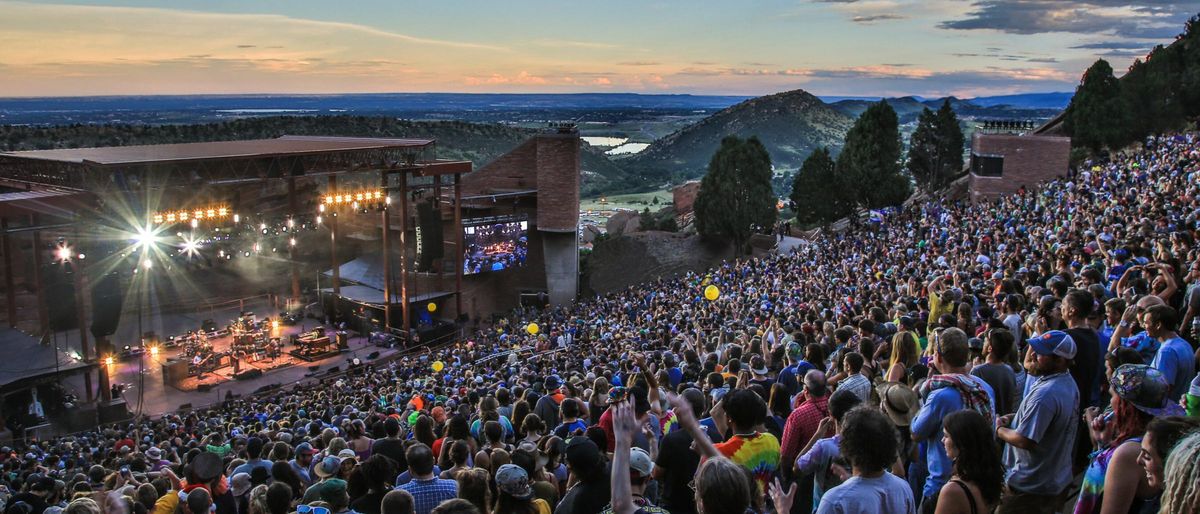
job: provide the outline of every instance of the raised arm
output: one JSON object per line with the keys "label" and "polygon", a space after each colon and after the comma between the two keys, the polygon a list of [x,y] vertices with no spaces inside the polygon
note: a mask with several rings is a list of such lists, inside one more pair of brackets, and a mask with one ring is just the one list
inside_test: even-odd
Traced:
{"label": "raised arm", "polygon": [[721,456],[721,454],[713,444],[699,423],[690,405],[682,396],[671,393],[668,393],[668,397],[676,415],[677,419],[682,426],[693,438],[695,445],[699,452],[704,457],[709,458]]}

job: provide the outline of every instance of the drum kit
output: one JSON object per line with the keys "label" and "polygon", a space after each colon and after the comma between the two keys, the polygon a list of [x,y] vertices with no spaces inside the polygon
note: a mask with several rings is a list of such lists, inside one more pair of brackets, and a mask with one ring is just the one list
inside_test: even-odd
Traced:
{"label": "drum kit", "polygon": [[[244,312],[224,330],[207,332],[203,331],[189,331],[186,335],[171,338],[175,344],[184,346],[184,355],[189,361],[189,375],[198,375],[228,366],[233,366],[237,374],[241,359],[252,361],[269,359],[273,360],[281,355],[282,345],[278,337],[270,337],[270,324],[268,320],[257,321],[253,313]],[[211,340],[223,336],[232,336],[232,343],[227,351],[215,351]]]}

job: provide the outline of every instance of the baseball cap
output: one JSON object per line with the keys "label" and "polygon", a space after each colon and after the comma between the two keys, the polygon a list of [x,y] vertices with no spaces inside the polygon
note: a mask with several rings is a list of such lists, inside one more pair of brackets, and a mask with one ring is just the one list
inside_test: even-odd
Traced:
{"label": "baseball cap", "polygon": [[321,500],[327,503],[334,504],[339,504],[345,502],[346,489],[347,485],[345,481],[340,479],[332,479],[321,482],[319,485],[318,494]]}
{"label": "baseball cap", "polygon": [[1049,356],[1057,356],[1072,360],[1075,357],[1077,350],[1076,344],[1071,336],[1065,332],[1057,330],[1053,330],[1044,333],[1037,337],[1030,339],[1029,344],[1037,354]]}
{"label": "baseball cap", "polygon": [[801,345],[797,342],[793,341],[793,342],[788,343],[786,350],[788,356],[794,360],[801,358],[803,353],[803,349]]}
{"label": "baseball cap", "polygon": [[315,466],[314,470],[318,477],[325,478],[335,475],[340,468],[341,460],[335,456],[326,456]]}
{"label": "baseball cap", "polygon": [[1184,415],[1183,409],[1177,404],[1170,401],[1168,394],[1170,387],[1165,377],[1159,370],[1144,364],[1124,364],[1115,370],[1109,384],[1113,391],[1121,398],[1129,402],[1137,409],[1153,416],[1165,416]]}
{"label": "baseball cap", "polygon": [[[309,442],[303,442],[296,446],[296,453],[299,455],[310,455],[316,452],[315,451]],[[389,418],[389,420],[394,421]]]}
{"label": "baseball cap", "polygon": [[502,492],[522,500],[532,497],[533,493],[527,472],[519,466],[511,464],[504,464],[497,470],[496,477],[496,484],[498,489]]}
{"label": "baseball cap", "polygon": [[639,477],[649,477],[653,470],[654,464],[648,453],[643,449],[633,446],[630,450],[630,469],[638,473]]}

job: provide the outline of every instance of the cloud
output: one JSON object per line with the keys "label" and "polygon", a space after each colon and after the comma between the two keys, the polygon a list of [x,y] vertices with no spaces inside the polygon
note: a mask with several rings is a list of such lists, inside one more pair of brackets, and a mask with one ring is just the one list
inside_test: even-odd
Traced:
{"label": "cloud", "polygon": [[547,79],[543,77],[530,74],[526,71],[522,71],[514,76],[507,76],[496,73],[486,77],[481,77],[471,76],[465,77],[464,82],[468,85],[472,86],[485,85],[545,85],[549,83]]}
{"label": "cloud", "polygon": [[870,24],[879,21],[896,20],[905,19],[906,17],[902,15],[883,13],[885,14],[867,15],[855,16],[851,18],[851,22],[862,24]]}
{"label": "cloud", "polygon": [[1101,42],[1082,44],[1069,47],[1073,49],[1118,50],[1147,50],[1152,46],[1146,43],[1135,41],[1106,41]]}
{"label": "cloud", "polygon": [[623,66],[657,66],[662,64],[661,62],[649,61],[627,61],[617,63],[618,65]]}
{"label": "cloud", "polygon": [[1056,32],[1090,34],[1107,34],[1130,38],[1163,39],[1172,37],[1181,32],[1183,23],[1191,14],[1194,4],[1171,1],[1144,0],[1140,2],[1127,2],[1115,0],[972,0],[970,11],[963,18],[939,23],[940,28],[958,30],[992,30],[1014,34],[1035,34]]}
{"label": "cloud", "polygon": [[568,47],[594,49],[610,49],[619,48],[619,45],[614,44],[588,41],[571,40],[561,39],[539,39],[531,41],[532,44],[545,47]]}
{"label": "cloud", "polygon": [[256,48],[257,45],[249,44],[240,44],[236,46],[236,48],[243,49]]}

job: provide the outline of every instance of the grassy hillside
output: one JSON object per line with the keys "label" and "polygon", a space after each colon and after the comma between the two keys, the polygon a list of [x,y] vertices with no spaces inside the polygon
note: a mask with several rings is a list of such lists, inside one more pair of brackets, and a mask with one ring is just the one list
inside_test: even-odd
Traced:
{"label": "grassy hillside", "polygon": [[776,168],[796,169],[814,149],[825,145],[836,151],[840,150],[844,136],[854,121],[851,117],[833,108],[801,89],[748,100],[718,112],[708,118],[657,141],[641,153],[621,162],[637,173],[638,180],[630,184],[629,191],[654,190],[666,182],[678,182],[703,175],[710,159],[724,137],[732,134],[744,138],[756,135],[767,148]]}

